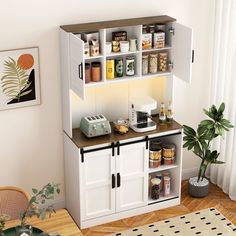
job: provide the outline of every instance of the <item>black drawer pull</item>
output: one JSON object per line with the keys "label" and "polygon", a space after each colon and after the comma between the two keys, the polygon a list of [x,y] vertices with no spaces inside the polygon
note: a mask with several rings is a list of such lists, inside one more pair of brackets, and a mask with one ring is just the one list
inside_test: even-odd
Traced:
{"label": "black drawer pull", "polygon": [[112,156],[115,156],[115,147],[114,143],[111,144],[112,148]]}
{"label": "black drawer pull", "polygon": [[119,157],[120,153],[120,142],[118,140],[117,145],[117,154]]}
{"label": "black drawer pull", "polygon": [[115,174],[112,174],[112,189],[115,188]]}
{"label": "black drawer pull", "polygon": [[78,66],[78,74],[80,79],[83,80],[83,63],[81,62]]}
{"label": "black drawer pull", "polygon": [[120,173],[117,173],[117,187],[118,189],[121,185],[121,182]]}

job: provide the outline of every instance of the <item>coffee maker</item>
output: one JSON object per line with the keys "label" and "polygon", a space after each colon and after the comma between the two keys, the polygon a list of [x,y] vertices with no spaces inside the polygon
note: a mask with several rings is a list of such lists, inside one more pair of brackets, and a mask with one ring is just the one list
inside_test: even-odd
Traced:
{"label": "coffee maker", "polygon": [[130,127],[136,132],[145,132],[150,131],[156,129],[156,124],[152,119],[151,114],[151,110],[153,110],[157,108],[157,104],[156,100],[155,100],[150,97],[141,97],[137,98],[134,98],[130,100],[129,109],[129,119]]}

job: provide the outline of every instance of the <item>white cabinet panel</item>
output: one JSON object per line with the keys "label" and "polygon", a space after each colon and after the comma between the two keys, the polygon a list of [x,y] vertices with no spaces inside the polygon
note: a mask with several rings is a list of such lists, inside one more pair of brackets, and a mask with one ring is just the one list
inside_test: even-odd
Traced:
{"label": "white cabinet panel", "polygon": [[106,150],[97,151],[89,153],[84,153],[84,163],[82,163],[82,187],[81,189],[83,193],[82,208],[83,206],[83,219],[89,219],[114,213],[115,211],[115,188],[112,188],[112,176],[115,172],[115,161],[113,156],[112,158],[112,153],[111,149],[104,149]]}
{"label": "white cabinet panel", "polygon": [[191,81],[192,65],[192,58],[193,36],[193,30],[190,28],[185,26],[178,23],[173,23],[174,33],[172,39],[172,51],[173,67],[173,71],[174,75],[183,80],[186,82],[190,83]]}
{"label": "white cabinet panel", "polygon": [[84,42],[74,34],[70,33],[69,35],[70,47],[69,51],[70,53],[70,81],[71,89],[75,91],[82,99],[85,99],[85,75],[84,56]]}
{"label": "white cabinet panel", "polygon": [[141,142],[139,143],[126,145],[120,147],[120,155],[116,155],[116,163],[117,179],[120,175],[120,185],[121,186],[117,185],[116,194],[116,210],[117,212],[126,210],[142,206],[147,205],[148,187],[147,170],[148,172],[148,152],[146,149],[146,142]]}

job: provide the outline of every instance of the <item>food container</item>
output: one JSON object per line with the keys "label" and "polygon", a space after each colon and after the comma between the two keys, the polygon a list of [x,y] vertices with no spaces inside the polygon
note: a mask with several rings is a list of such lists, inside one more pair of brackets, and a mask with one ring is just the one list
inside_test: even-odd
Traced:
{"label": "food container", "polygon": [[135,58],[134,56],[130,56],[126,58],[126,74],[127,76],[131,76],[135,75]]}
{"label": "food container", "polygon": [[143,33],[142,36],[142,49],[151,49],[152,47],[152,34],[150,33]]}
{"label": "food container", "polygon": [[157,178],[161,180],[160,187],[160,191],[162,191],[163,187],[163,177],[162,173],[157,173],[155,176],[155,178]]}
{"label": "food container", "polygon": [[175,157],[176,151],[176,146],[174,144],[168,143],[164,143],[166,144],[162,144],[162,153],[163,157],[167,158],[171,158]]}
{"label": "food container", "polygon": [[97,44],[95,45],[90,45],[90,56],[98,56],[99,54],[99,45]]}
{"label": "food container", "polygon": [[125,31],[115,31],[117,32],[112,32],[112,40],[115,41],[127,41],[127,32]]}
{"label": "food container", "polygon": [[91,65],[92,77],[92,81],[97,82],[101,80],[101,63],[99,62],[92,62]]}
{"label": "food container", "polygon": [[84,43],[84,53],[85,57],[89,57],[90,55],[90,50],[89,43]]}
{"label": "food container", "polygon": [[161,52],[160,54],[159,52],[158,65],[159,71],[163,72],[167,71],[167,67],[168,53],[166,52]]}
{"label": "food container", "polygon": [[154,42],[153,43],[154,48],[161,48],[165,47],[165,25],[163,24],[157,24],[156,27],[153,39]]}
{"label": "food container", "polygon": [[114,79],[115,70],[114,66],[115,68],[115,63],[114,59],[107,59],[106,62],[106,77],[109,81],[109,79]]}
{"label": "food container", "polygon": [[161,159],[149,159],[149,168],[158,168],[161,164]]}
{"label": "food container", "polygon": [[91,71],[90,64],[89,63],[85,63],[85,83],[89,83],[91,80]]}
{"label": "food container", "polygon": [[123,58],[116,58],[115,61],[115,73],[116,77],[122,77],[123,75],[124,67],[123,62]]}
{"label": "food container", "polygon": [[158,54],[150,54],[149,59],[149,72],[152,73],[157,73],[157,68]]}
{"label": "food container", "polygon": [[162,154],[162,149],[161,148],[158,150],[150,150],[149,153],[149,158],[153,160],[161,160]]}
{"label": "food container", "polygon": [[164,196],[166,197],[170,195],[171,183],[170,184],[171,179],[170,176],[164,176],[163,179],[163,184]]}
{"label": "food container", "polygon": [[120,51],[123,52],[128,52],[129,50],[130,45],[129,41],[120,41]]}
{"label": "food container", "polygon": [[113,122],[114,126],[114,130],[120,134],[126,134],[129,130],[129,122],[126,120],[122,119],[118,119],[118,120]]}
{"label": "food container", "polygon": [[150,56],[146,55],[142,55],[142,74],[144,75],[148,74],[148,57]]}
{"label": "food container", "polygon": [[151,197],[154,201],[155,200],[159,199],[160,195],[160,190],[161,180],[157,178],[153,178],[152,180],[151,178]]}
{"label": "food container", "polygon": [[106,53],[111,53],[112,49],[112,43],[110,42],[106,42]]}
{"label": "food container", "polygon": [[167,158],[163,157],[164,163],[162,164],[166,165],[170,165],[174,164],[175,160],[175,157],[169,158]]}
{"label": "food container", "polygon": [[118,41],[112,41],[112,51],[115,52],[119,52],[120,50],[120,42]]}
{"label": "food container", "polygon": [[130,39],[130,49],[128,50],[133,51],[137,51],[137,39]]}

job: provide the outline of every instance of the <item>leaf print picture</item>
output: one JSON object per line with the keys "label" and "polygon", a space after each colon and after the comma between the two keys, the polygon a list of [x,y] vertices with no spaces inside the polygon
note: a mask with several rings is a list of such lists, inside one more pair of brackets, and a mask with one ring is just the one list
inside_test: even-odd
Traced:
{"label": "leaf print picture", "polygon": [[39,73],[38,48],[27,48],[18,50],[4,51],[0,52],[0,110],[15,108],[24,106],[28,106],[40,104],[40,96]]}

